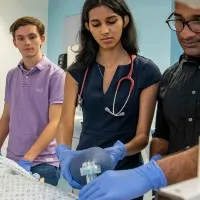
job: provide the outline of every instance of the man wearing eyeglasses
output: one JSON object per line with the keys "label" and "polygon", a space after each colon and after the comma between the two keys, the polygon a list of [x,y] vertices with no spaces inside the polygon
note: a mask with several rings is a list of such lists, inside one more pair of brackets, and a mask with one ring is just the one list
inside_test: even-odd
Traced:
{"label": "man wearing eyeglasses", "polygon": [[178,62],[164,72],[162,80],[161,79],[158,95],[158,101],[156,123],[155,133],[153,135],[153,139],[151,143],[151,156],[156,157],[157,154],[166,155],[187,149],[198,144],[198,139],[200,135],[200,9],[195,9],[191,8],[186,5],[177,2],[175,5],[175,10],[166,21],[170,29],[176,32],[178,40],[184,51],[183,55],[181,55]]}
{"label": "man wearing eyeglasses", "polygon": [[178,62],[164,72],[163,77],[160,83],[158,94],[158,100],[155,132],[153,135],[153,139],[151,143],[150,155],[155,161],[165,155],[171,154],[180,151],[186,150],[198,144],[200,133],[200,9],[194,9],[178,1],[175,5],[175,10],[168,18],[166,22],[171,30],[175,31],[179,42],[184,52],[180,57]]}
{"label": "man wearing eyeglasses", "polygon": [[[177,33],[178,40],[184,51],[177,63],[165,71],[160,86],[158,96],[158,102],[156,126],[154,137],[151,144],[151,159],[149,163],[140,167],[131,170],[109,171],[104,173],[84,187],[79,194],[79,200],[99,200],[132,199],[141,196],[150,190],[156,190],[169,184],[173,184],[197,176],[198,148],[198,138],[200,135],[200,4],[199,0],[178,0],[175,4],[175,10],[166,21],[171,29]],[[194,9],[180,2],[182,1],[192,5],[199,5],[199,9]],[[167,155],[176,152],[180,153],[160,159],[163,155]]]}

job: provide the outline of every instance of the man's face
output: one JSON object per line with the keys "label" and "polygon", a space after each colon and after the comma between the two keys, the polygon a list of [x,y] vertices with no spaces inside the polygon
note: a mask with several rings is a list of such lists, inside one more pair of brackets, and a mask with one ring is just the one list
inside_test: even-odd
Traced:
{"label": "man's face", "polygon": [[22,55],[23,58],[31,58],[36,56],[40,54],[41,52],[40,48],[43,43],[45,39],[45,36],[40,36],[40,34],[39,34],[36,26],[34,25],[26,25],[18,28],[15,32],[14,38],[13,40],[14,44],[19,50]]}
{"label": "man's face", "polygon": [[[177,35],[179,42],[183,49],[186,55],[196,57],[200,57],[200,33],[195,33],[190,30],[186,24],[182,32],[177,32]],[[180,3],[175,3],[175,19],[186,21],[194,20],[198,22],[198,20],[200,20],[200,9],[194,9],[184,4]],[[200,27],[200,22],[196,25],[199,25]]]}

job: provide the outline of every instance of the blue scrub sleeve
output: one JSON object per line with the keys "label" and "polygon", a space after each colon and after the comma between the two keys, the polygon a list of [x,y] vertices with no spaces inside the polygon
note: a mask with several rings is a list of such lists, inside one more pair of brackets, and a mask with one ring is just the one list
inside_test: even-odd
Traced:
{"label": "blue scrub sleeve", "polygon": [[79,87],[79,91],[80,93],[81,85],[82,85],[85,72],[86,71],[74,71],[69,70],[67,71],[77,82]]}
{"label": "blue scrub sleeve", "polygon": [[80,80],[80,73],[76,71],[67,70],[67,71],[79,84]]}

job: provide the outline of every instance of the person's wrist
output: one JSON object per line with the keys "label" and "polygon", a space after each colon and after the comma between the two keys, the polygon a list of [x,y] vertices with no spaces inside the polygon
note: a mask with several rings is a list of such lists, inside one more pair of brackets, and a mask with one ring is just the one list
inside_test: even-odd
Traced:
{"label": "person's wrist", "polygon": [[147,164],[146,163],[147,170],[146,174],[147,174],[151,182],[153,187],[152,189],[157,190],[160,188],[167,186],[167,180],[165,175],[163,171],[159,166],[156,161],[152,160]]}
{"label": "person's wrist", "polygon": [[35,157],[29,154],[25,154],[23,158],[21,159],[23,160],[33,162],[34,158]]}
{"label": "person's wrist", "polygon": [[31,172],[31,167],[33,162],[29,160],[26,160],[22,159],[18,161],[18,165],[20,166],[28,172]]}
{"label": "person's wrist", "polygon": [[71,147],[67,145],[63,144],[61,144],[56,147],[56,148],[58,151],[61,150],[66,149],[71,150]]}
{"label": "person's wrist", "polygon": [[30,166],[31,167],[33,163],[33,161],[22,159],[20,160],[19,160],[18,164],[22,167],[28,171],[30,171],[26,169],[28,169],[27,166]]}
{"label": "person's wrist", "polygon": [[116,148],[120,150],[120,155],[119,160],[121,160],[125,157],[127,156],[127,149],[125,145],[120,141],[118,140],[115,144],[116,147],[118,147]]}
{"label": "person's wrist", "polygon": [[64,150],[70,150],[72,149],[68,146],[64,144],[61,144],[57,146],[56,149],[56,154],[59,159],[59,154]]}
{"label": "person's wrist", "polygon": [[160,154],[154,154],[156,155],[152,156],[150,160],[152,160],[156,161],[162,158],[162,155]]}

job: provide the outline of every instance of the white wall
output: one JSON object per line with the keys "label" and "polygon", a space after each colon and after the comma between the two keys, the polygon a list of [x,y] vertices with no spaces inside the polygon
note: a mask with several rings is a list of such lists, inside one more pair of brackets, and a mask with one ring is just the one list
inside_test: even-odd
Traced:
{"label": "white wall", "polygon": [[[9,69],[13,67],[18,63],[21,58],[21,57],[16,48],[13,46],[11,34],[10,36],[9,32],[9,28],[10,26],[17,18],[28,15],[37,17],[42,20],[46,27],[48,26],[48,0],[36,0],[32,1],[28,0],[0,0],[0,116],[3,110],[4,98],[5,85],[6,75]],[[43,51],[46,55],[47,48],[46,43],[43,48]]]}

